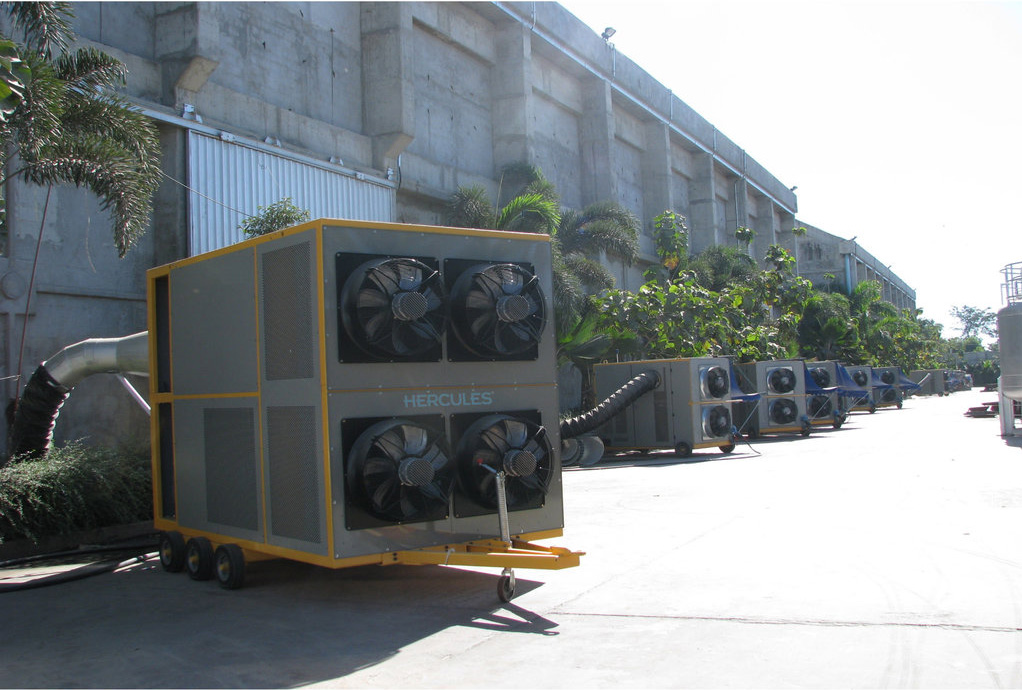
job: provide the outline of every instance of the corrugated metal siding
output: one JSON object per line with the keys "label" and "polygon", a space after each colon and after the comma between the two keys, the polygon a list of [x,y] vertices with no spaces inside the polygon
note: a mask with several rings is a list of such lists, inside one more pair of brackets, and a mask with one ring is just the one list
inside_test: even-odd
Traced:
{"label": "corrugated metal siding", "polygon": [[290,197],[298,207],[309,210],[312,218],[340,218],[389,222],[394,220],[395,192],[393,187],[367,177],[360,179],[294,158],[259,150],[245,145],[208,136],[193,130],[189,132],[189,254],[194,255],[228,246],[245,238],[238,227],[246,216],[256,214],[259,207]]}

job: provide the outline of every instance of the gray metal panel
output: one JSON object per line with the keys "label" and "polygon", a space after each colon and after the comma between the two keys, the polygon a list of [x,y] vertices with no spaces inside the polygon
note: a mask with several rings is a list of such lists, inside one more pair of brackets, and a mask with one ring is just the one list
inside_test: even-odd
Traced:
{"label": "gray metal panel", "polygon": [[170,271],[170,283],[173,392],[177,395],[253,392],[258,390],[254,261],[252,249],[247,249],[217,256],[204,261],[175,268]]}
{"label": "gray metal panel", "polygon": [[189,211],[189,254],[194,255],[225,247],[245,239],[239,227],[245,216],[256,215],[259,206],[267,206],[289,196],[297,206],[310,211],[311,218],[346,218],[390,222],[394,220],[395,192],[392,185],[362,174],[348,175],[281,150],[279,155],[213,137],[191,130],[188,137]]}
{"label": "gray metal panel", "polygon": [[[239,429],[224,426],[231,420],[255,420],[258,400],[254,397],[223,398],[178,400],[174,402],[174,433],[178,523],[182,527],[262,542],[261,500],[257,485],[250,480],[258,471],[256,424],[245,421]],[[253,510],[257,519],[254,525],[251,521]],[[227,451],[231,443],[237,446],[233,451]]]}
{"label": "gray metal panel", "polygon": [[341,558],[486,538],[500,538],[497,514],[465,518],[450,517],[446,520],[387,526],[371,529],[345,530],[345,502],[344,483],[346,459],[343,455],[344,440],[341,436],[341,421],[348,418],[388,418],[398,415],[444,415],[446,432],[450,441],[450,415],[467,411],[505,413],[521,410],[538,410],[555,450],[549,490],[543,508],[509,512],[511,534],[517,534],[563,528],[563,490],[560,466],[557,399],[554,383],[545,386],[509,387],[480,387],[455,389],[350,393],[337,393],[329,395],[330,459],[333,494],[334,556]]}
{"label": "gray metal panel", "polygon": [[315,335],[312,288],[310,276],[312,249],[312,240],[264,252],[260,258],[260,274],[263,315],[264,374],[267,381],[311,378],[314,374]]}
{"label": "gray metal panel", "polygon": [[[327,365],[327,385],[330,390],[345,390],[382,387],[386,388],[458,385],[487,382],[545,384],[555,380],[556,363],[552,292],[551,250],[549,242],[516,238],[512,235],[452,234],[407,230],[334,226],[325,225],[323,231],[323,255],[325,278]],[[537,360],[504,362],[448,362],[446,354],[440,362],[344,363],[339,361],[338,338],[347,338],[337,320],[338,278],[343,283],[345,276],[335,277],[335,258],[338,253],[363,253],[369,255],[381,255],[434,258],[441,262],[446,259],[470,259],[498,262],[520,262],[532,264],[540,279],[544,294],[547,323],[539,344]],[[455,337],[449,331],[445,340]]]}
{"label": "gray metal panel", "polygon": [[268,488],[268,505],[269,543],[321,554],[325,553],[326,516],[324,509],[323,473],[318,432],[318,408],[313,405],[266,407],[266,484]]}

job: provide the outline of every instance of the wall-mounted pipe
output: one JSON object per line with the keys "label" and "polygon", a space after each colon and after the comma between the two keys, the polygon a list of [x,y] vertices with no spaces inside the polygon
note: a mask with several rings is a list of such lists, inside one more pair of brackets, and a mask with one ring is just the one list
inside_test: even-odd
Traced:
{"label": "wall-mounted pipe", "polygon": [[119,338],[89,339],[66,347],[40,365],[30,379],[18,403],[10,433],[10,457],[25,454],[36,456],[42,455],[51,446],[54,426],[61,407],[75,385],[88,376],[99,373],[148,375],[148,331]]}

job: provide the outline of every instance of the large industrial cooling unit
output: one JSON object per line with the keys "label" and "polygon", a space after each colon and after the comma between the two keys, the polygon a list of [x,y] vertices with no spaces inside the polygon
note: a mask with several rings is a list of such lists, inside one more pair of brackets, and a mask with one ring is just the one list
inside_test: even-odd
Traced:
{"label": "large industrial cooling unit", "polygon": [[660,385],[637,400],[601,427],[599,434],[608,450],[634,450],[673,449],[679,456],[688,457],[694,449],[716,448],[727,454],[735,449],[730,397],[731,391],[730,361],[725,358],[688,358],[668,360],[652,360],[594,365],[597,398],[605,398],[628,381],[644,372],[653,371],[659,376]]}
{"label": "large industrial cooling unit", "polygon": [[859,394],[848,396],[848,411],[867,411],[873,414],[877,409],[873,394],[873,382],[872,367],[863,365],[847,365],[845,369],[853,385],[858,387]]}
{"label": "large industrial cooling unit", "polygon": [[871,372],[873,401],[876,408],[893,407],[902,408],[904,396],[900,386],[902,375],[900,367],[873,367]]}
{"label": "large industrial cooling unit", "polygon": [[319,220],[148,271],[155,524],[164,533],[160,556],[168,570],[185,568],[197,580],[215,575],[225,587],[239,586],[246,558],[282,557],[333,568],[370,564],[422,563],[505,567],[497,590],[509,599],[514,589],[513,567],[556,569],[578,565],[580,553],[528,542],[562,535],[563,517],[549,238],[545,235],[334,220]]}
{"label": "large industrial cooling unit", "polygon": [[838,379],[837,362],[827,360],[806,362],[807,375],[806,379],[807,399],[807,412],[811,424],[815,426],[831,425],[835,429],[840,428],[845,420],[844,398],[840,394]]}
{"label": "large industrial cooling unit", "polygon": [[748,424],[749,435],[754,437],[763,434],[798,432],[807,437],[811,431],[811,423],[807,412],[806,369],[804,361],[800,360],[775,360],[754,362],[737,365],[741,374],[749,380],[755,382],[757,390],[761,395],[757,410]]}

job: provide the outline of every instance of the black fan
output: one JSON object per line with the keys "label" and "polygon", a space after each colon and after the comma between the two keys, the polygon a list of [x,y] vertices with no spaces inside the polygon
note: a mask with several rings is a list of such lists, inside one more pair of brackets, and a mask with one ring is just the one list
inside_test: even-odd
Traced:
{"label": "black fan", "polygon": [[868,382],[868,376],[865,370],[860,369],[853,372],[852,377],[855,383],[861,387],[867,386]]}
{"label": "black fan", "polygon": [[892,371],[881,371],[880,378],[883,384],[893,385],[895,382],[895,373]]}
{"label": "black fan", "polygon": [[703,410],[703,426],[704,432],[707,437],[722,437],[727,435],[731,428],[731,418],[730,411],[724,405],[718,405]]}
{"label": "black fan", "polygon": [[788,393],[794,390],[796,386],[796,376],[792,369],[784,367],[780,367],[770,371],[767,378],[768,385],[772,391],[779,393]]}
{"label": "black fan", "polygon": [[484,416],[469,426],[458,447],[459,476],[463,488],[480,505],[492,510],[498,509],[495,471],[505,471],[505,491],[508,509],[539,506],[546,494],[551,474],[553,456],[552,447],[545,428],[525,419],[501,414]]}
{"label": "black fan", "polygon": [[342,315],[345,331],[363,352],[379,358],[414,358],[433,351],[438,360],[442,335],[446,325],[445,296],[440,273],[418,260],[409,258],[383,258],[362,263],[345,281],[341,297]]}
{"label": "black fan", "polygon": [[361,434],[352,446],[347,459],[347,485],[350,497],[367,512],[378,519],[390,522],[404,522],[446,518],[454,477],[453,464],[446,449],[444,440],[438,432],[404,419],[390,419],[373,424]]}
{"label": "black fan", "polygon": [[487,358],[506,358],[528,354],[539,342],[546,323],[544,298],[538,277],[518,264],[504,263],[500,264],[478,264],[463,272],[454,283],[452,290],[451,311],[454,331],[459,341],[475,356]]}
{"label": "black fan", "polygon": [[815,383],[822,388],[828,388],[831,384],[831,377],[830,373],[826,368],[820,367],[812,367],[809,371]]}
{"label": "black fan", "polygon": [[771,402],[768,409],[770,420],[777,424],[791,424],[798,418],[798,409],[796,404],[793,400],[785,398],[780,398]]}
{"label": "black fan", "polygon": [[884,403],[890,403],[897,402],[897,390],[892,388],[893,389],[887,389],[882,392],[880,397],[880,401]]}
{"label": "black fan", "polygon": [[808,404],[809,415],[814,418],[823,417],[832,414],[833,406],[830,396],[824,395],[815,395],[810,398]]}
{"label": "black fan", "polygon": [[702,372],[702,385],[704,396],[712,398],[721,398],[725,396],[730,388],[730,379],[727,372],[724,368],[717,366],[713,366],[706,369]]}

